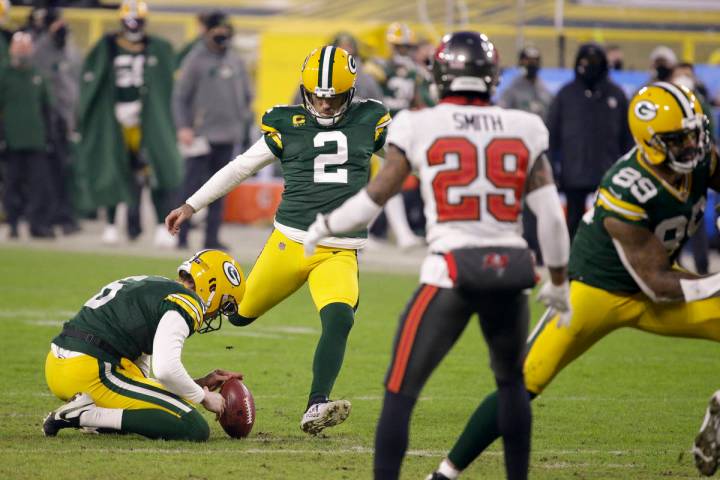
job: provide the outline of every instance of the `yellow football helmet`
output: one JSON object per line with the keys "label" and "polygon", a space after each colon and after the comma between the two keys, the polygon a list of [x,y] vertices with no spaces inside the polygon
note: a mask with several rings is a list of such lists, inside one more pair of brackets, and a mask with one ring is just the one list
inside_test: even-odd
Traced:
{"label": "yellow football helmet", "polygon": [[123,0],[119,10],[121,19],[131,18],[138,19],[143,19],[147,16],[148,10],[147,2],[135,0]]}
{"label": "yellow football helmet", "polygon": [[414,31],[405,23],[393,22],[388,27],[386,35],[387,42],[393,46],[408,45],[415,45],[417,42],[417,38]]}
{"label": "yellow football helmet", "polygon": [[4,19],[8,14],[10,9],[10,5],[9,0],[0,0],[0,19]]}
{"label": "yellow football helmet", "polygon": [[178,267],[178,273],[182,279],[192,279],[195,291],[203,302],[204,316],[203,325],[198,329],[198,333],[204,333],[220,329],[222,322],[222,316],[229,316],[237,313],[237,306],[242,299],[245,291],[245,279],[240,265],[228,254],[220,250],[202,250]]}
{"label": "yellow football helmet", "polygon": [[[306,57],[301,70],[301,90],[304,106],[316,119],[320,125],[327,126],[335,125],[349,107],[354,96],[357,67],[354,57],[343,49],[332,45],[328,45],[314,50]],[[319,99],[325,99],[325,108],[318,107]]]}
{"label": "yellow football helmet", "polygon": [[628,111],[629,127],[637,145],[648,162],[655,165],[666,163],[669,168],[678,173],[690,173],[707,152],[709,145],[709,138],[706,132],[707,119],[696,96],[685,87],[666,82],[657,82],[641,89],[631,100]]}

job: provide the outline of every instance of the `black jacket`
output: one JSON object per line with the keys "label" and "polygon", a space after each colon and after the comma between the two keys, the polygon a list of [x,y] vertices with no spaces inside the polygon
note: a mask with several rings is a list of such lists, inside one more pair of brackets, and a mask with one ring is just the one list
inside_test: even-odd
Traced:
{"label": "black jacket", "polygon": [[630,134],[627,118],[628,100],[620,87],[606,77],[590,89],[578,78],[563,86],[550,105],[548,116],[548,127],[550,135],[550,152],[553,165],[557,172],[561,189],[577,189],[594,190],[609,167],[633,146],[634,142]]}

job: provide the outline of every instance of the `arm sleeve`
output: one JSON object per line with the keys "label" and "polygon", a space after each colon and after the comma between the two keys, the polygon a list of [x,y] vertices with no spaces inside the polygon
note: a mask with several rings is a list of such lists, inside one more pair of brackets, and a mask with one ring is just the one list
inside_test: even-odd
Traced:
{"label": "arm sleeve", "polygon": [[541,252],[547,266],[552,267],[559,267],[567,265],[569,257],[570,241],[567,226],[555,184],[545,186],[531,192],[527,196],[526,201],[529,208],[537,217],[537,235]]}
{"label": "arm sleeve", "polygon": [[388,126],[387,141],[386,139],[387,144],[393,144],[397,147],[405,152],[406,157],[410,158],[412,131],[409,113],[404,110],[398,113],[397,113],[392,123]]}
{"label": "arm sleeve", "polygon": [[154,373],[158,381],[162,384],[171,392],[195,403],[201,403],[205,396],[204,391],[188,374],[181,361],[181,355],[184,342],[189,334],[189,328],[183,317],[177,311],[169,311],[164,314],[159,323],[154,337],[152,363]]}
{"label": "arm sleeve", "polygon": [[196,211],[198,211],[229,192],[236,186],[262,168],[269,164],[276,158],[262,137],[245,152],[237,157],[217,172],[197,191],[185,201]]}
{"label": "arm sleeve", "polygon": [[145,377],[150,377],[151,365],[152,357],[146,354],[142,354],[141,356],[136,359],[133,363],[140,369]]}
{"label": "arm sleeve", "polygon": [[194,94],[196,77],[193,70],[192,58],[186,58],[179,71],[179,77],[173,92],[172,101],[173,116],[176,128],[191,128],[193,124],[193,117],[191,109],[192,97]]}

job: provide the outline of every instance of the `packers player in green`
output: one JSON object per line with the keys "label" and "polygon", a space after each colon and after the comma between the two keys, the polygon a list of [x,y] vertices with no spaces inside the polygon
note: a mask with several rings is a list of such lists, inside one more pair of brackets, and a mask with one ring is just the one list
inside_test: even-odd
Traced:
{"label": "packers player in green", "polygon": [[[558,315],[545,315],[530,336],[528,353],[524,365],[526,387],[531,398],[539,396],[559,372],[605,336],[618,328],[629,327],[666,336],[720,340],[720,274],[701,277],[676,267],[675,262],[682,247],[702,222],[708,187],[720,191],[720,173],[717,156],[706,131],[707,120],[695,95],[685,88],[666,82],[658,82],[640,89],[630,102],[628,113],[629,124],[636,146],[609,169],[600,184],[593,207],[584,217],[571,248],[569,267],[572,320],[568,327],[561,327]],[[499,436],[497,420],[498,401],[496,392],[484,400],[470,419],[463,433],[439,467],[428,479],[454,479]],[[707,422],[696,443],[695,456],[697,466],[704,472],[716,469],[717,456],[709,439],[718,431],[716,422]]]}
{"label": "packers player in green", "polygon": [[[225,402],[221,395],[213,391],[229,378],[242,378],[241,374],[219,369],[194,381],[181,363],[181,354],[185,339],[194,333],[203,333],[220,329],[222,317],[234,314],[246,288],[241,268],[231,256],[219,250],[203,250],[178,267],[178,281],[156,276],[133,276],[110,283],[89,299],[72,319],[64,324],[62,332],[53,339],[45,364],[45,374],[48,387],[55,396],[69,402],[46,416],[43,426],[45,436],[56,436],[61,428],[79,428],[136,433],[153,439],[204,441],[209,437],[209,425],[193,405],[198,403],[218,415],[223,413]],[[155,377],[149,379],[150,363]]]}
{"label": "packers player in green", "polygon": [[281,202],[275,216],[274,229],[248,277],[246,294],[231,322],[240,326],[248,325],[290,295],[307,282],[322,325],[322,332],[316,349],[312,367],[313,377],[306,409],[300,425],[304,432],[314,434],[345,421],[352,407],[348,400],[329,401],[329,396],[342,365],[347,339],[352,326],[359,296],[357,250],[364,245],[367,235],[365,230],[325,240],[312,257],[305,258],[303,250],[303,239],[318,213],[329,213],[366,186],[370,175],[370,156],[384,146],[390,115],[382,103],[374,100],[353,100],[357,67],[354,58],[341,48],[329,45],[313,50],[306,58],[301,71],[302,105],[277,106],[267,111],[262,118],[263,138],[219,171],[182,205],[167,215],[166,225],[171,233],[177,233],[180,225],[196,212],[227,193],[258,170],[276,160],[280,161],[285,184]]}

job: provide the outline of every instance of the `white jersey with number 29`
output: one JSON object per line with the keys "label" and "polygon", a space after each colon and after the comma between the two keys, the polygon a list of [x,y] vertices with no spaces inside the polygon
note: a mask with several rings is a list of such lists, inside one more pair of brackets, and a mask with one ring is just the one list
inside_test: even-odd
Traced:
{"label": "white jersey with number 29", "polygon": [[[492,106],[464,105],[443,102],[434,107],[416,111],[403,111],[397,114],[388,130],[387,143],[402,149],[419,177],[426,221],[427,237],[430,253],[444,253],[457,248],[498,246],[523,248],[528,246],[523,238],[520,219],[526,178],[534,162],[548,147],[548,132],[539,116],[525,112]],[[421,281],[443,287],[450,287],[441,256],[429,255],[422,269]]]}

